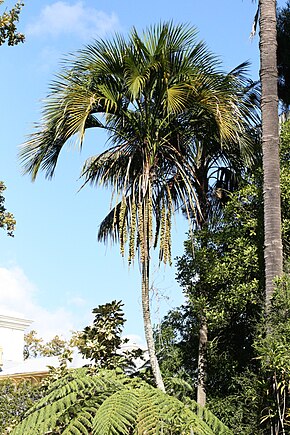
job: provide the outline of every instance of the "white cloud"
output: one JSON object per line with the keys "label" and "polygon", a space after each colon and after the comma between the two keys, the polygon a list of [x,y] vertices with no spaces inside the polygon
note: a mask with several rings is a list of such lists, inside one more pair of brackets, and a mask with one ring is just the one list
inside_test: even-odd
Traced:
{"label": "white cloud", "polygon": [[35,329],[43,339],[48,340],[52,338],[56,334],[64,336],[68,338],[70,335],[70,331],[74,329],[72,313],[61,307],[50,311],[43,307],[36,301],[37,289],[29,280],[21,269],[16,267],[7,269],[9,268],[0,267],[0,314],[9,315],[15,315],[33,321],[30,329]]}
{"label": "white cloud", "polygon": [[86,41],[88,38],[101,37],[109,32],[118,30],[119,26],[118,18],[115,13],[108,14],[100,10],[94,8],[86,7],[82,1],[80,1],[73,3],[62,1],[58,1],[46,6],[41,11],[39,17],[36,17],[33,24],[28,25],[25,33],[32,36],[47,35],[54,37],[65,35],[65,34],[77,36]]}

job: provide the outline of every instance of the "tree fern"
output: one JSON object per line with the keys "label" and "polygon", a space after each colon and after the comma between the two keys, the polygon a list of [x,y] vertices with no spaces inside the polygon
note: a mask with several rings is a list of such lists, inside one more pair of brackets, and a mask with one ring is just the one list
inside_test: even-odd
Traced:
{"label": "tree fern", "polygon": [[14,428],[11,435],[43,435],[48,434],[55,435],[59,434],[74,435],[212,435],[233,435],[230,430],[208,411],[197,406],[196,402],[190,401],[184,403],[176,398],[162,392],[137,378],[133,379],[115,371],[101,370],[95,372],[90,369],[76,369],[52,384],[43,398],[27,412],[20,424]]}
{"label": "tree fern", "polygon": [[133,432],[131,430],[135,424],[137,408],[138,408],[137,396],[133,390],[126,390],[119,391],[110,396],[99,408],[94,418],[93,431],[94,434],[111,435],[116,435],[121,434],[128,435]]}

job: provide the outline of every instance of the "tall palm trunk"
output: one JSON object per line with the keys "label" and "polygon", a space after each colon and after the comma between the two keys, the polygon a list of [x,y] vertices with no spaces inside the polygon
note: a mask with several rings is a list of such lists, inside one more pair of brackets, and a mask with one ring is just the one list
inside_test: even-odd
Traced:
{"label": "tall palm trunk", "polygon": [[[276,27],[276,0],[260,0],[260,74],[262,90],[261,97],[262,121],[263,172],[264,176],[263,184],[264,204],[264,234],[265,284],[265,303],[266,315],[268,315],[271,308],[271,303],[274,287],[273,279],[277,276],[281,276],[283,269],[283,259],[281,235],[281,214],[280,181],[279,140],[278,105],[277,76],[277,61],[276,52],[277,48]],[[281,422],[279,417],[272,417],[270,424],[270,433],[276,434],[280,433],[280,424]],[[274,400],[279,402],[279,395],[275,395]],[[270,328],[267,323],[267,331],[269,334]]]}
{"label": "tall palm trunk", "polygon": [[156,355],[153,333],[152,323],[151,322],[150,309],[149,286],[149,263],[150,265],[149,254],[144,260],[141,265],[142,269],[142,304],[143,316],[145,335],[146,340],[149,354],[151,366],[157,387],[165,392],[165,388],[161,374],[159,364]]}
{"label": "tall palm trunk", "polygon": [[164,392],[165,392],[165,388],[156,354],[150,310],[149,286],[150,280],[150,242],[149,237],[150,231],[149,216],[149,203],[148,192],[146,192],[147,186],[145,186],[143,197],[145,199],[142,206],[143,210],[142,209],[143,222],[141,222],[142,232],[142,237],[143,253],[141,261],[142,285],[142,305],[144,328],[145,336],[147,344],[152,371],[156,382],[156,386]]}
{"label": "tall palm trunk", "polygon": [[281,233],[281,214],[280,191],[279,136],[278,111],[277,76],[277,69],[276,50],[277,46],[276,35],[276,0],[259,0],[260,6],[260,74],[262,90],[261,98],[262,120],[262,134],[263,162],[264,182],[263,186],[264,200],[264,230],[265,234],[264,249],[265,266],[266,288],[266,297],[265,301],[266,313],[269,313],[271,300],[273,293],[273,279],[277,276],[281,276],[283,265]]}
{"label": "tall palm trunk", "polygon": [[207,359],[206,355],[208,338],[208,330],[206,318],[203,315],[200,323],[199,338],[198,360],[198,364],[197,397],[197,403],[202,406],[205,406],[206,402],[206,376],[207,372],[206,367]]}
{"label": "tall palm trunk", "polygon": [[[207,366],[207,355],[208,333],[207,319],[204,312],[200,313],[199,335],[198,358],[197,369],[198,367],[197,386],[197,403],[201,406],[205,406],[206,402],[206,388]],[[206,167],[206,161],[205,156],[202,154],[199,171],[197,171],[197,177],[199,180],[197,191],[197,195],[199,199],[200,213],[199,217],[197,221],[197,225],[201,231],[208,225],[208,205],[207,201],[208,183],[208,177]],[[207,296],[208,292],[208,288],[203,288],[203,296]],[[207,239],[203,243],[206,248],[207,245]],[[202,150],[204,154],[205,150]],[[201,280],[203,279],[201,275]]]}

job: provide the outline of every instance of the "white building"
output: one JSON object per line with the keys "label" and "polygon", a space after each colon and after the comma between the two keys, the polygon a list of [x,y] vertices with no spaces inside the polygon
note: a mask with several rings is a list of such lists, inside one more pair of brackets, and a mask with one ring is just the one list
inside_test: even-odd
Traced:
{"label": "white building", "polygon": [[10,368],[23,362],[24,333],[25,330],[31,325],[32,321],[19,317],[12,315],[0,315],[0,370],[3,371]]}
{"label": "white building", "polygon": [[[24,344],[24,338],[25,330],[31,325],[32,321],[23,318],[16,314],[9,313],[0,315],[0,381],[7,378],[13,379],[17,382],[24,379],[28,379],[37,382],[47,375],[50,367],[57,367],[61,364],[59,358],[55,356],[49,357],[41,357],[24,360],[23,354]],[[68,363],[68,368],[76,368],[92,362],[86,359],[75,349],[72,361]],[[130,351],[139,347],[134,343],[128,343],[122,346],[121,354],[124,351]],[[136,368],[140,368],[144,363],[143,359],[138,358],[135,361]],[[148,358],[147,351],[145,353],[145,362]]]}

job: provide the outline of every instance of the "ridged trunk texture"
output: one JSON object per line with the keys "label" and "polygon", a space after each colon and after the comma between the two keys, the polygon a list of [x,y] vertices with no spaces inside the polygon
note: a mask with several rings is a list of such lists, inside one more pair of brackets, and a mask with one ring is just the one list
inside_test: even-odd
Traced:
{"label": "ridged trunk texture", "polygon": [[271,300],[274,288],[273,279],[277,276],[281,276],[283,268],[283,260],[281,234],[281,214],[280,181],[279,142],[278,105],[277,80],[277,68],[276,51],[277,47],[276,30],[276,0],[260,0],[260,75],[262,90],[261,98],[262,122],[263,173],[264,173],[263,193],[264,197],[264,230],[265,234],[264,247],[265,271],[265,287],[266,291],[265,298],[266,313],[269,313]]}
{"label": "ridged trunk texture", "polygon": [[145,335],[146,340],[150,359],[151,366],[157,387],[165,393],[165,389],[158,361],[156,355],[152,324],[151,322],[150,309],[149,286],[149,257],[142,262],[142,302],[143,316]]}

